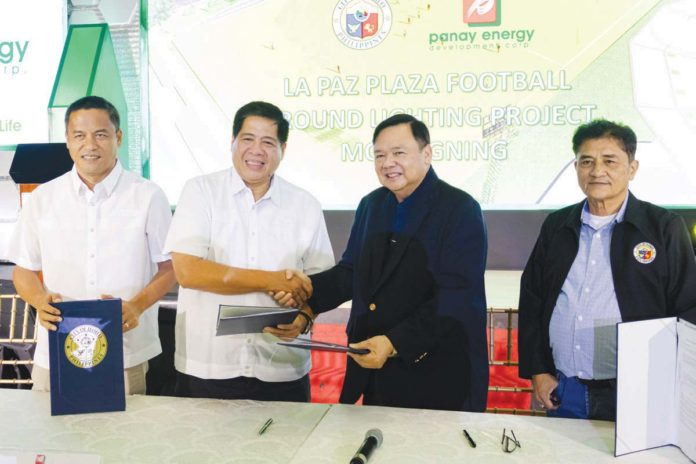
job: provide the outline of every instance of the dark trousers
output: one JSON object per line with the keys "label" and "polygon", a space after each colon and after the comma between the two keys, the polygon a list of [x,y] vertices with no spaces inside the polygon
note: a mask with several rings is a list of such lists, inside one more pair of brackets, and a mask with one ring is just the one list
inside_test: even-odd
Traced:
{"label": "dark trousers", "polygon": [[256,378],[240,377],[229,379],[203,379],[178,372],[175,390],[175,396],[197,398],[232,399],[245,399],[267,401],[310,402],[310,387],[308,374],[296,381],[278,382],[265,382]]}
{"label": "dark trousers", "polygon": [[548,411],[547,415],[551,417],[579,418],[586,419],[616,421],[616,379],[600,380],[585,380],[574,377],[568,377],[559,371],[557,375],[559,383],[555,393],[560,402],[558,409]]}

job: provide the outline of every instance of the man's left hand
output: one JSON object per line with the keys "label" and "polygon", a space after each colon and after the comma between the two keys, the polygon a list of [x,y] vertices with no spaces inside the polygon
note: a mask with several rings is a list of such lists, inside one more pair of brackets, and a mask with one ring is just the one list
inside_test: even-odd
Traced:
{"label": "man's left hand", "polygon": [[[122,324],[123,334],[133,329],[139,325],[139,318],[142,313],[132,302],[126,300],[122,300]],[[115,298],[111,295],[101,295],[101,299],[112,299]]]}
{"label": "man's left hand", "polygon": [[363,355],[348,353],[349,356],[363,368],[374,369],[381,369],[389,357],[394,351],[394,347],[388,337],[383,335],[379,335],[358,343],[350,344],[350,348],[363,349],[369,349],[370,353]]}
{"label": "man's left hand", "polygon": [[271,334],[283,339],[293,339],[300,335],[305,329],[308,323],[305,317],[298,315],[291,324],[280,324],[276,327],[265,327],[262,332]]}

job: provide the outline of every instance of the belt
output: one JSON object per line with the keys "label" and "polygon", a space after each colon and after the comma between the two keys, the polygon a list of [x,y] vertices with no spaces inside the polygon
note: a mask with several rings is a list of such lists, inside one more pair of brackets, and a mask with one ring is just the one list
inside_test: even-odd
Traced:
{"label": "belt", "polygon": [[604,379],[600,380],[590,379],[582,379],[578,378],[578,381],[590,389],[611,388],[616,388],[616,379]]}

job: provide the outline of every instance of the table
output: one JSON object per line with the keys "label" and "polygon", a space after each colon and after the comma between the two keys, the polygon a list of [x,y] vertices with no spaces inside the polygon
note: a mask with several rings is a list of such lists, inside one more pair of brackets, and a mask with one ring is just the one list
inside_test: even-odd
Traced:
{"label": "table", "polygon": [[[0,389],[0,450],[12,449],[37,451],[58,450],[101,454],[104,464],[149,463],[221,463],[234,462],[257,463],[289,463],[299,447],[308,437],[331,406],[322,404],[214,400],[148,396],[128,396],[126,412],[55,416],[50,416],[50,394],[21,390]],[[257,432],[266,420],[271,417],[276,420],[264,435],[258,437]]]}
{"label": "table", "polygon": [[[333,405],[306,442],[299,450],[292,463],[347,463],[362,441],[367,430],[376,427],[383,432],[384,441],[369,463],[412,463],[417,464],[482,462],[489,463],[571,463],[594,464],[608,462],[616,464],[631,463],[689,463],[689,459],[676,447],[666,447],[614,458],[614,423],[610,422],[509,415],[420,410],[379,407],[358,407],[351,405]],[[522,447],[509,454],[502,452],[501,443],[503,427],[513,430]],[[477,444],[477,448],[471,448],[462,433],[465,427]]]}
{"label": "table", "polygon": [[[613,459],[614,425],[608,422],[472,413],[361,406],[198,399],[140,396],[127,396],[127,410],[123,412],[51,417],[49,394],[20,390],[0,389],[0,452],[11,450],[88,452],[101,455],[104,463],[347,463],[362,441],[368,428],[380,428],[385,440],[370,460],[370,464],[391,463],[460,463],[480,459],[484,462],[597,463],[689,463],[688,459],[675,447],[665,447]],[[511,455],[501,451],[500,441],[503,427],[513,429],[522,446]],[[460,432],[464,426],[478,444],[476,449],[471,448]],[[264,435],[257,436],[258,428],[271,416],[275,421]]]}

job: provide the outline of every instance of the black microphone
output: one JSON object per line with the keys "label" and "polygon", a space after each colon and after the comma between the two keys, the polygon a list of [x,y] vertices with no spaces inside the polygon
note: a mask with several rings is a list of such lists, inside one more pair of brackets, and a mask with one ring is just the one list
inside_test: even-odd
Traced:
{"label": "black microphone", "polygon": [[372,452],[382,444],[383,439],[382,432],[378,429],[371,429],[366,432],[364,441],[356,453],[351,460],[349,464],[366,464],[368,461]]}

